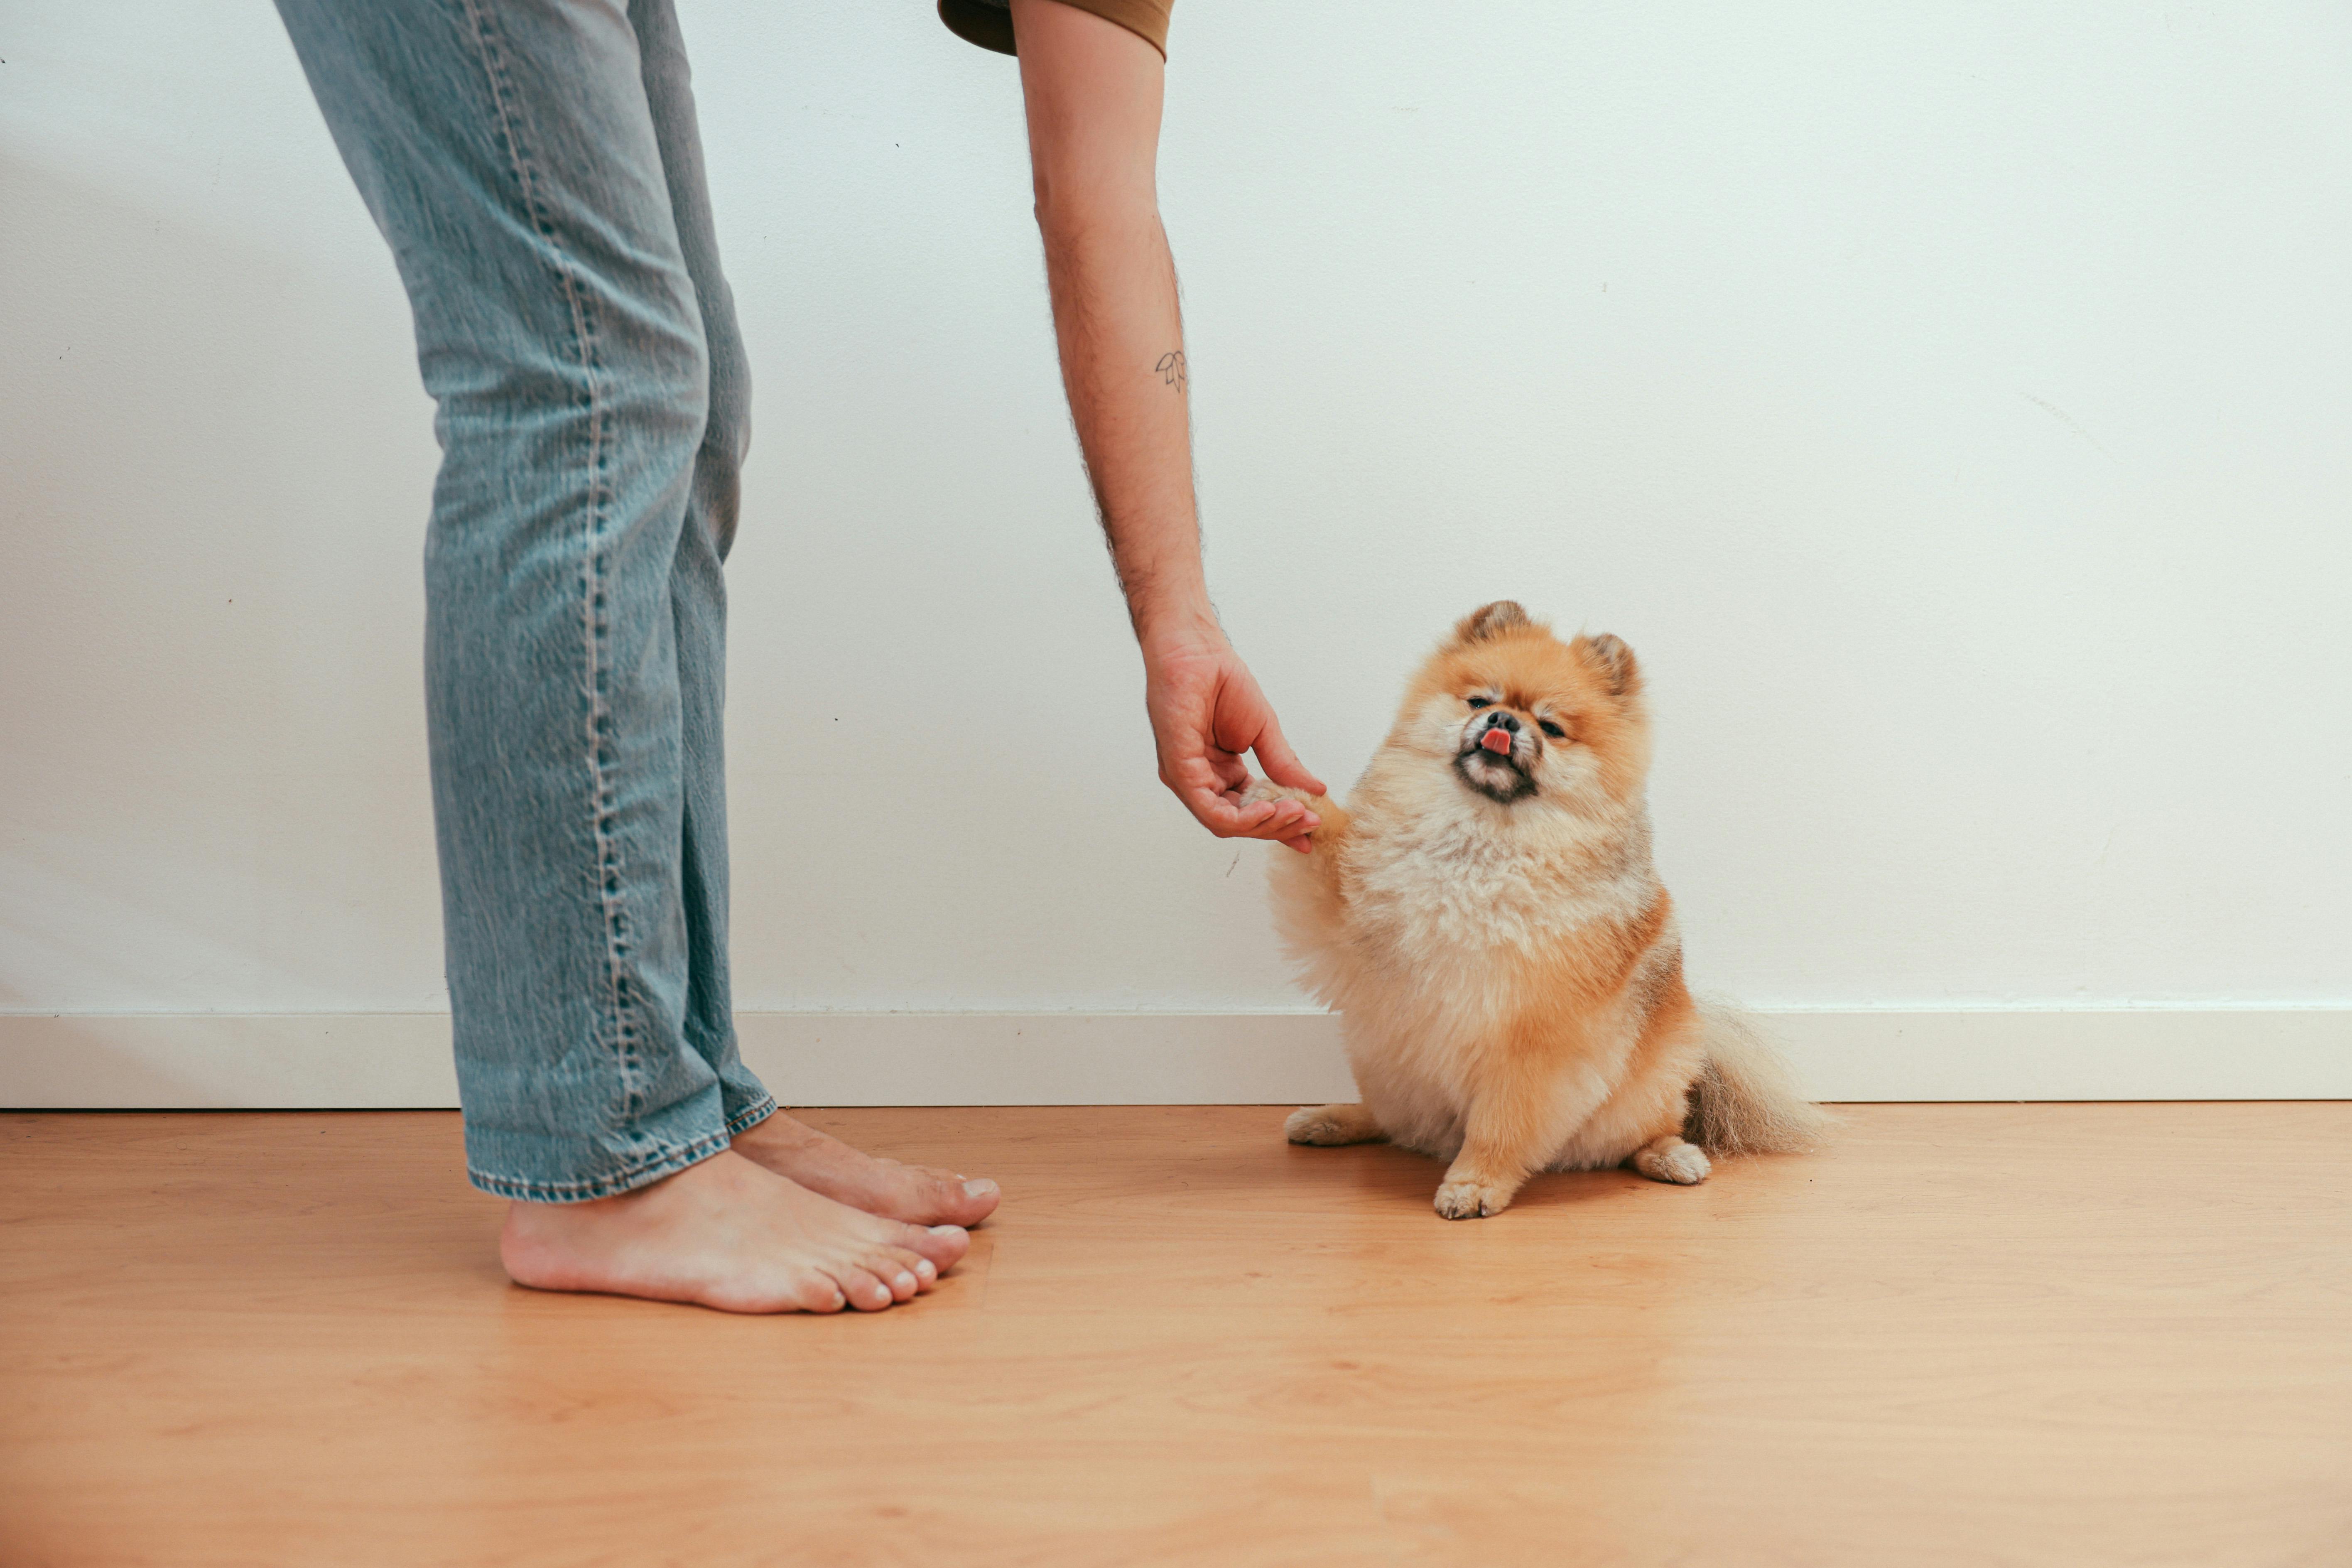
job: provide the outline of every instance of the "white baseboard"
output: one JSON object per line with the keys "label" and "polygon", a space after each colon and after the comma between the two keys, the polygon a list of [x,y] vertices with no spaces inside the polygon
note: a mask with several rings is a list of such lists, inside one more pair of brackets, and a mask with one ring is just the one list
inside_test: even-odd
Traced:
{"label": "white baseboard", "polygon": [[[751,1013],[738,1016],[744,1057],[782,1099],[799,1105],[1305,1103],[1352,1096],[1334,1017],[1307,1013]],[[1829,1101],[2352,1099],[2352,1007],[2240,1007],[2221,1009],[1782,1009],[1765,1013],[1813,1097]],[[452,1107],[457,1101],[446,1014],[0,1015],[0,1108],[231,1109]]]}

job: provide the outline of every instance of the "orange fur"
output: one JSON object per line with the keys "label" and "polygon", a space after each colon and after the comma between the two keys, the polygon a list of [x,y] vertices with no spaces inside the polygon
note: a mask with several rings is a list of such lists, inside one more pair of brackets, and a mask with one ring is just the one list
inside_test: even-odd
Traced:
{"label": "orange fur", "polygon": [[[1450,1162],[1435,1205],[1450,1218],[1498,1213],[1534,1172],[1630,1164],[1658,1180],[1689,1184],[1707,1173],[1706,1156],[1689,1141],[1694,1085],[1714,1085],[1713,1116],[1741,1147],[1799,1147],[1819,1129],[1819,1114],[1782,1088],[1748,1034],[1732,1041],[1686,990],[1672,901],[1652,868],[1645,794],[1651,737],[1637,662],[1614,637],[1559,638],[1506,600],[1468,616],[1411,680],[1395,724],[1346,806],[1260,783],[1251,796],[1308,798],[1322,819],[1308,856],[1280,856],[1272,869],[1278,922],[1311,987],[1342,1015],[1362,1104],[1304,1109],[1289,1123],[1294,1141],[1330,1144],[1384,1137]],[[1506,739],[1507,763],[1479,742],[1493,729]]]}

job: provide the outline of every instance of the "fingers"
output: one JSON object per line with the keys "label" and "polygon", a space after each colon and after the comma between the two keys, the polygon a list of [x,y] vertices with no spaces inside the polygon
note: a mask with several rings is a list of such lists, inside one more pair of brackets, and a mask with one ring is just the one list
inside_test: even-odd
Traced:
{"label": "fingers", "polygon": [[1236,767],[1233,777],[1203,757],[1171,760],[1162,766],[1162,780],[1204,827],[1219,837],[1252,837],[1286,842],[1302,837],[1320,824],[1320,817],[1307,805],[1293,798],[1244,803],[1244,790],[1251,781],[1247,767]]}
{"label": "fingers", "polygon": [[1276,784],[1328,796],[1328,792],[1325,785],[1304,768],[1289,746],[1276,719],[1269,707],[1265,722],[1253,748],[1267,777]]}
{"label": "fingers", "polygon": [[1171,786],[1202,826],[1219,837],[1246,837],[1285,841],[1300,837],[1319,824],[1319,818],[1302,803],[1293,800],[1264,801],[1243,805],[1237,791],[1223,791],[1179,784]]}
{"label": "fingers", "polygon": [[1272,802],[1242,805],[1239,784],[1226,780],[1205,755],[1171,756],[1164,754],[1160,776],[1202,825],[1219,837],[1247,836],[1272,817]]}
{"label": "fingers", "polygon": [[1147,701],[1160,751],[1161,779],[1202,825],[1217,837],[1259,838],[1286,842],[1302,838],[1320,823],[1312,809],[1294,800],[1243,802],[1253,777],[1245,757],[1254,750],[1267,776],[1287,787],[1324,795],[1325,787],[1300,764],[1245,667],[1224,647],[1204,659],[1150,661]]}
{"label": "fingers", "polygon": [[1319,824],[1319,819],[1303,803],[1288,800],[1270,803],[1274,813],[1250,836],[1267,839],[1286,842],[1295,837],[1303,837],[1306,832]]}
{"label": "fingers", "polygon": [[1184,805],[1202,826],[1220,837],[1255,837],[1274,817],[1277,802],[1264,802],[1242,805],[1236,793],[1197,782],[1171,783],[1171,787]]}

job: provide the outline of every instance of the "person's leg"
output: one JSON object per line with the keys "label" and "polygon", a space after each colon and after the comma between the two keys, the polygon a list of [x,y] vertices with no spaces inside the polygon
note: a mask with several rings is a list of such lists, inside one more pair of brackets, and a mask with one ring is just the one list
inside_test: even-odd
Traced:
{"label": "person's leg", "polygon": [[669,604],[678,679],[681,805],[681,898],[687,967],[683,1033],[717,1078],[727,1127],[736,1134],[773,1114],[776,1102],[740,1059],[732,1019],[728,931],[729,878],[723,742],[727,598],[722,565],[739,524],[740,468],[749,445],[750,371],[711,220],[687,58],[669,0],[629,0],[626,14],[637,45],[637,69],[679,258],[689,285],[708,361],[706,419],[686,478],[684,518],[669,574]]}
{"label": "person's leg", "polygon": [[762,1112],[765,1095],[732,1058],[722,975],[696,962],[688,887],[709,872],[688,847],[688,729],[718,718],[712,668],[684,688],[674,583],[711,401],[709,344],[676,227],[629,18],[619,0],[281,0],[280,9],[344,159],[393,249],[415,310],[420,361],[444,450],[426,552],[428,710],[448,963],[470,1178],[517,1201],[507,1236],[509,1265],[524,1282],[682,1297],[731,1306],[887,1305],[895,1277],[951,1263],[965,1243],[834,1205],[727,1152],[730,1131]]}
{"label": "person's leg", "polygon": [[509,1198],[569,1202],[623,1193],[726,1146],[717,1075],[684,1040],[688,966],[682,883],[681,698],[669,584],[708,405],[707,348],[671,221],[626,20],[619,5],[490,4],[486,0],[288,0],[280,6],[331,129],[394,255],[413,304],[420,364],[443,450],[425,552],[428,720],[449,982],[471,1178]]}
{"label": "person's leg", "polygon": [[671,0],[630,0],[628,14],[638,42],[641,76],[681,254],[699,311],[709,363],[708,418],[687,491],[686,520],[670,580],[681,697],[684,858],[682,889],[688,961],[685,1033],[717,1074],[734,1150],[820,1193],[870,1212],[917,1224],[976,1224],[996,1207],[999,1189],[990,1181],[869,1156],[782,1113],[739,1058],[729,996],[727,854],[722,732],[726,597],[721,563],[736,534],[740,468],[749,439],[749,369],[729,287],[720,264],[687,57]]}

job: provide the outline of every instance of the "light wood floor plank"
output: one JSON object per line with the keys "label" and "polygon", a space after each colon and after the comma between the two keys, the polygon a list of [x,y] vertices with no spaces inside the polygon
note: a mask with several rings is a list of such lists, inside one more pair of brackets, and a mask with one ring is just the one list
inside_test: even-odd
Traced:
{"label": "light wood floor plank", "polygon": [[1391,1149],[1292,1150],[1276,1109],[1190,1108],[834,1111],[809,1118],[870,1148],[998,1176],[1007,1205],[935,1296],[877,1317],[758,1320],[624,1300],[535,1295],[506,1285],[491,1249],[499,1205],[463,1187],[456,1118],[441,1112],[0,1116],[0,1565],[442,1564],[2341,1564],[2352,1563],[2352,1103],[1864,1107],[1822,1156],[1727,1162],[1705,1186],[1675,1190],[1617,1173],[1542,1178],[1502,1217],[1447,1225],[1428,1211],[1437,1167]]}

